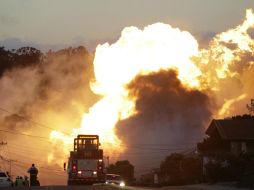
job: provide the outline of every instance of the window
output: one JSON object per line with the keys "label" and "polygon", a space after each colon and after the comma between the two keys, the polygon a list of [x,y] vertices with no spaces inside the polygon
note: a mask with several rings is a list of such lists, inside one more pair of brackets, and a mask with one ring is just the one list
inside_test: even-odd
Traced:
{"label": "window", "polygon": [[241,142],[241,151],[243,152],[247,152],[247,149],[246,142]]}
{"label": "window", "polygon": [[231,142],[231,152],[235,154],[237,154],[241,152],[241,143],[239,142]]}

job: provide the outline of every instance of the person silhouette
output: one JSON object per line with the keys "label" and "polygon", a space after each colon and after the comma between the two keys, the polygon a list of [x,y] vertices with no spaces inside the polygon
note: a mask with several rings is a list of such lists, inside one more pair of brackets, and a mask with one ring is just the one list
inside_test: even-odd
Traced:
{"label": "person silhouette", "polygon": [[27,172],[30,174],[30,186],[36,186],[37,182],[38,169],[36,168],[34,164],[31,164],[33,165],[29,168]]}

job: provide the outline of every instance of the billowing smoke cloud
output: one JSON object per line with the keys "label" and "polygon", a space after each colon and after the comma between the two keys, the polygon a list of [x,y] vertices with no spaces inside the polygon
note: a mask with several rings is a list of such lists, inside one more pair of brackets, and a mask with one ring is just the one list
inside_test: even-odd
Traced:
{"label": "billowing smoke cloud", "polygon": [[159,144],[183,142],[194,142],[201,137],[204,131],[203,124],[205,124],[210,117],[212,112],[211,108],[212,108],[209,98],[206,94],[200,91],[186,89],[179,80],[175,71],[171,70],[167,71],[162,71],[148,75],[142,75],[137,77],[128,85],[130,96],[135,97],[135,109],[137,113],[130,117],[118,123],[117,128],[117,132],[122,140],[131,144],[146,142]]}
{"label": "billowing smoke cloud", "polygon": [[[150,156],[156,155],[156,157],[161,158],[170,152],[185,150],[194,145],[204,134],[204,126],[210,118],[212,113],[212,103],[209,98],[205,93],[198,90],[191,90],[183,86],[177,77],[177,73],[172,70],[161,70],[161,71],[147,75],[142,75],[138,76],[128,85],[129,95],[135,99],[135,109],[137,113],[130,117],[119,122],[116,127],[117,133],[121,140],[123,140],[124,144],[128,144],[129,149],[125,152],[125,157],[135,151],[135,147],[140,147],[139,154],[141,156],[134,158],[130,158],[136,163],[146,165],[150,165],[151,159],[146,159],[142,153],[148,149]],[[166,146],[168,151],[154,153],[157,147],[147,145],[158,145],[157,148],[160,149]],[[149,150],[151,148],[155,150]]]}
{"label": "billowing smoke cloud", "polygon": [[[72,130],[73,124],[78,125],[83,111],[87,110],[94,100],[94,95],[90,89],[89,83],[92,76],[92,58],[84,48],[72,48],[55,52],[50,52],[44,56],[40,64],[36,64],[25,67],[15,67],[4,73],[0,81],[0,86],[1,90],[0,97],[3,101],[1,107],[7,110],[8,112],[2,112],[2,121],[5,124],[9,123],[13,127],[17,126],[17,129],[26,130],[28,121],[23,119],[18,115],[43,123],[52,127],[53,128],[58,128],[64,131]],[[72,125],[68,125],[63,123],[57,123],[57,121],[51,121],[57,118],[66,118],[66,121],[72,118]],[[20,125],[26,128],[18,128],[18,125]]]}
{"label": "billowing smoke cloud", "polygon": [[[28,65],[23,52],[19,54],[24,57],[19,59],[21,63],[4,71],[0,81],[0,93],[1,105],[0,120],[1,130],[13,131],[13,133],[0,132],[1,138],[8,142],[9,151],[13,154],[4,153],[3,156],[20,161],[26,161],[27,165],[23,164],[21,168],[17,166],[13,165],[13,175],[21,175],[26,173],[27,168],[32,163],[36,163],[37,167],[53,166],[59,170],[62,170],[62,164],[66,159],[67,152],[63,152],[63,146],[58,144],[54,145],[49,143],[49,139],[34,138],[23,135],[19,135],[20,133],[47,138],[53,129],[68,133],[74,128],[78,128],[80,126],[82,115],[98,98],[94,95],[90,89],[90,81],[93,77],[92,55],[88,53],[84,47],[64,49],[56,52],[49,52],[41,55],[38,62],[34,62]],[[49,171],[41,172],[40,178],[44,184],[50,183],[48,176]],[[63,176],[56,175],[55,183],[64,183],[64,181],[59,182],[58,179],[63,181]],[[20,56],[17,52],[14,56]]]}

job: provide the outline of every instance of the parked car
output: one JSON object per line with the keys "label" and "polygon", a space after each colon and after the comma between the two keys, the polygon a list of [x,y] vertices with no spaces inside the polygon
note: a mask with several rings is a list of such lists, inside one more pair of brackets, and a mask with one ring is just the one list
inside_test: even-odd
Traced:
{"label": "parked car", "polygon": [[125,184],[120,175],[114,174],[106,174],[106,176],[105,183],[107,184],[111,184],[118,185],[122,187],[126,185]]}
{"label": "parked car", "polygon": [[12,180],[11,180],[9,175],[8,174],[8,173],[1,171],[0,172],[0,187],[11,187],[13,184]]}

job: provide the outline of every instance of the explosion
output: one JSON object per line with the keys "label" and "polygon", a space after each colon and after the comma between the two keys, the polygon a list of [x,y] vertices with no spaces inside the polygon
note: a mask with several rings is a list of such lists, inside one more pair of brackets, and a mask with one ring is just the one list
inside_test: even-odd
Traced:
{"label": "explosion", "polygon": [[[133,100],[129,97],[128,89],[125,87],[138,75],[147,75],[152,72],[156,72],[163,70],[173,69],[178,71],[180,80],[187,86],[191,88],[199,88],[198,76],[202,75],[200,71],[191,60],[192,56],[198,55],[198,43],[190,33],[173,28],[169,25],[158,23],[147,27],[142,31],[135,27],[129,27],[124,29],[120,38],[116,43],[111,45],[107,44],[97,46],[94,62],[95,81],[91,82],[91,87],[94,93],[102,96],[102,99],[89,109],[89,113],[84,114],[81,128],[74,131],[73,136],[80,133],[87,134],[98,134],[100,137],[105,147],[110,146],[112,150],[124,151],[124,149],[119,138],[114,134],[114,127],[118,121],[129,117],[135,113],[134,104]],[[57,138],[56,132],[50,134]]]}
{"label": "explosion", "polygon": [[[242,25],[217,35],[212,40],[207,49],[199,49],[197,41],[189,32],[174,28],[167,24],[159,23],[150,25],[141,30],[135,27],[127,27],[122,31],[121,36],[115,43],[111,45],[107,43],[97,46],[94,61],[94,72],[95,78],[91,83],[91,90],[102,98],[90,108],[88,113],[84,113],[81,126],[80,128],[74,128],[70,137],[53,130],[51,134],[51,140],[59,139],[68,144],[71,142],[67,139],[72,139],[78,134],[95,134],[99,135],[103,147],[109,154],[125,152],[128,145],[124,134],[117,135],[117,131],[121,131],[117,125],[120,125],[126,134],[131,132],[128,127],[124,129],[123,123],[132,128],[135,123],[127,123],[128,119],[138,117],[140,113],[146,113],[143,109],[139,110],[140,97],[145,97],[140,88],[147,93],[157,93],[156,98],[159,93],[171,93],[168,97],[175,98],[179,104],[174,107],[175,108],[182,104],[181,99],[182,95],[189,101],[196,100],[190,106],[194,107],[195,114],[198,118],[199,112],[205,111],[205,113],[202,119],[193,122],[193,126],[199,125],[203,130],[212,115],[217,116],[224,117],[228,114],[237,113],[237,105],[245,101],[253,95],[253,91],[249,88],[254,82],[245,83],[253,74],[253,54],[254,42],[249,33],[249,30],[254,27],[254,15],[252,10],[246,10],[246,18]],[[183,117],[180,123],[177,119],[178,115],[170,121],[164,120],[172,125],[185,125],[194,119],[188,115],[192,113],[190,109],[187,113],[189,119],[185,121]],[[162,79],[175,80],[175,83],[162,84],[160,80],[160,72],[163,76]],[[216,104],[216,108],[212,108],[209,103],[209,99]],[[160,87],[155,85],[161,85],[170,90],[163,91]],[[175,109],[167,108],[166,111],[175,113]],[[148,104],[153,100],[149,98],[144,102]],[[203,109],[199,107],[203,105],[211,108]],[[171,77],[166,77],[168,71]],[[145,127],[141,127],[145,134]],[[149,78],[150,74],[154,78]],[[172,75],[171,71],[176,73]],[[165,117],[169,116],[163,113]],[[161,119],[161,115],[157,116]]]}

